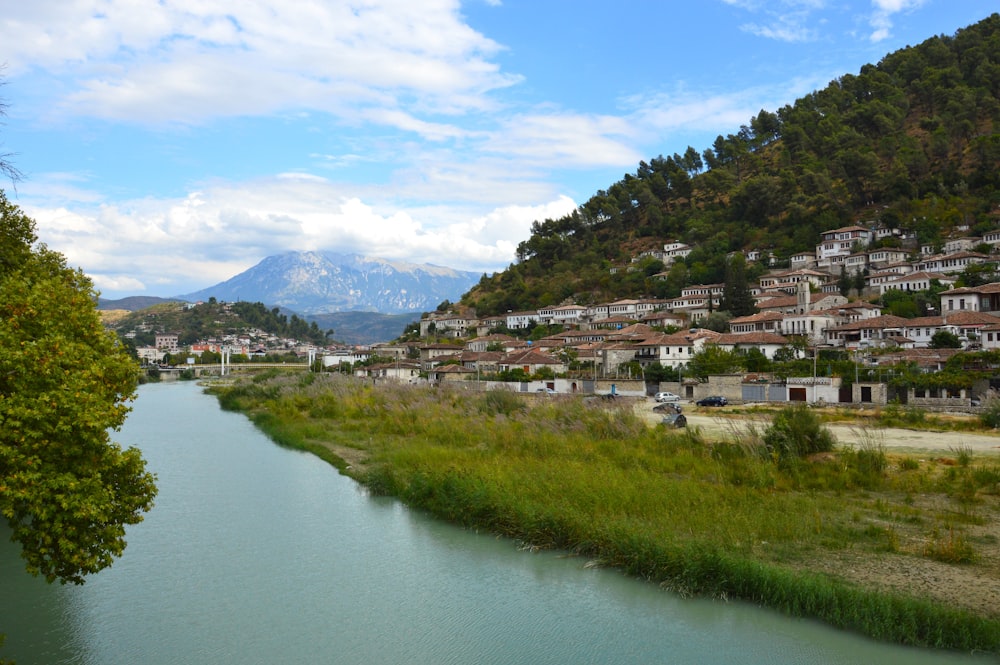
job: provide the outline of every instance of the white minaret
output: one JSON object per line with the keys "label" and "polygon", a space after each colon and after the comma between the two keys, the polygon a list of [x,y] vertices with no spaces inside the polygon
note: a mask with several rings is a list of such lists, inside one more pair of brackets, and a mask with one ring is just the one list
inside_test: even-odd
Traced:
{"label": "white minaret", "polygon": [[798,313],[803,314],[807,313],[811,309],[809,281],[805,279],[797,283],[797,289],[796,293],[797,299],[797,309]]}

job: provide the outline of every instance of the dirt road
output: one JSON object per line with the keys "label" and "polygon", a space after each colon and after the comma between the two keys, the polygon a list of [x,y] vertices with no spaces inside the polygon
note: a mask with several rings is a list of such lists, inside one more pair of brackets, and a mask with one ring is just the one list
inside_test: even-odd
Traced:
{"label": "dirt road", "polygon": [[[994,434],[945,431],[912,430],[900,428],[890,428],[878,429],[846,424],[829,424],[828,429],[835,435],[840,445],[856,445],[867,440],[880,443],[887,449],[902,453],[947,453],[951,451],[965,450],[975,455],[991,455],[1000,456],[1000,433]],[[727,413],[725,409],[717,409],[697,407],[692,403],[682,403],[683,411],[688,420],[688,427],[697,427],[710,438],[730,436],[744,428],[755,425],[762,430],[768,423],[766,415],[746,415]],[[652,411],[653,401],[636,404],[636,408],[649,423],[659,423],[661,415]]]}

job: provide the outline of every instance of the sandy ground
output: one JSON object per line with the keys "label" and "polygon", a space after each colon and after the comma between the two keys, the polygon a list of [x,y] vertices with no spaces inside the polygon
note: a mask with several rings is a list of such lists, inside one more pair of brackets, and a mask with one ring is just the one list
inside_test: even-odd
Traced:
{"label": "sandy ground", "polygon": [[[989,455],[1000,456],[1000,432],[994,434],[945,431],[912,430],[900,428],[868,429],[848,424],[831,424],[826,427],[834,434],[841,445],[857,445],[873,437],[891,452],[919,454],[932,452],[944,454],[961,449],[975,455]],[[683,413],[688,418],[688,427],[698,427],[709,439],[733,433],[734,429],[754,422],[766,428],[766,420],[763,416],[731,414],[724,408],[697,407],[693,403],[682,402]],[[660,421],[662,415],[651,411],[656,402],[648,400],[636,403],[636,409],[649,423],[654,424]]]}

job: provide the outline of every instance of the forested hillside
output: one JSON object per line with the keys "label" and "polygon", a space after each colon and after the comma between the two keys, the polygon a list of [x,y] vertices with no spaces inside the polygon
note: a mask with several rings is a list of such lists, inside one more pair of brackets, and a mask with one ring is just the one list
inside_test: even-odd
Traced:
{"label": "forested hillside", "polygon": [[280,337],[318,344],[326,344],[332,341],[331,335],[333,331],[322,331],[315,321],[311,323],[295,314],[290,315],[277,308],[269,309],[260,302],[246,302],[222,303],[211,299],[207,302],[191,305],[179,302],[166,302],[118,318],[108,325],[120,333],[135,332],[134,343],[138,346],[152,345],[156,332],[177,334],[181,344],[186,345],[227,334],[238,333],[251,329],[257,329]]}
{"label": "forested hillside", "polygon": [[[968,235],[979,235],[1000,223],[1000,13],[949,36],[940,36],[886,56],[878,65],[867,65],[774,112],[763,110],[733,133],[719,136],[710,147],[641,162],[635,172],[594,195],[569,216],[533,223],[531,238],[519,244],[516,264],[482,281],[461,300],[481,316],[558,304],[571,298],[580,304],[634,296],[676,297],[684,285],[722,282],[727,252],[749,249],[770,250],[779,260],[801,251],[813,251],[821,232],[858,222],[911,230],[921,243],[939,243],[961,225],[969,225]],[[651,278],[664,269],[659,260],[645,259],[635,270],[612,273],[611,266],[622,265],[645,249],[660,248],[673,239],[695,247],[691,254],[671,267],[667,279]]]}

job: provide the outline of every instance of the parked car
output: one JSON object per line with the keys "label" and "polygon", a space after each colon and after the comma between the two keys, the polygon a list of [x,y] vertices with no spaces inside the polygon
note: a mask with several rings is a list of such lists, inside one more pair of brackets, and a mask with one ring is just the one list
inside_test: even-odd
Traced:
{"label": "parked car", "polygon": [[655,402],[675,402],[680,401],[681,397],[671,392],[657,392],[654,397]]}
{"label": "parked car", "polygon": [[697,401],[696,406],[711,406],[720,407],[728,405],[728,400],[723,396],[715,395],[713,396],[709,396]]}
{"label": "parked car", "polygon": [[653,411],[659,413],[681,413],[683,409],[679,404],[675,403],[671,403],[660,403],[653,407]]}
{"label": "parked car", "polygon": [[542,393],[549,395],[553,395],[557,394],[557,391],[551,388],[545,387],[541,388],[538,388],[535,392]]}
{"label": "parked car", "polygon": [[661,422],[664,426],[671,428],[682,428],[686,427],[686,416],[680,413],[669,413],[664,416]]}

